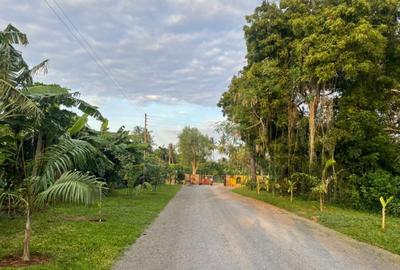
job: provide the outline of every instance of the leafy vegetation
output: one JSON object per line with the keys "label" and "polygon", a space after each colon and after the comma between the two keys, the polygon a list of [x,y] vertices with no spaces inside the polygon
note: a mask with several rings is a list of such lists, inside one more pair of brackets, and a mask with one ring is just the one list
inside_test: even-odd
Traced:
{"label": "leafy vegetation", "polygon": [[281,1],[263,1],[247,19],[244,31],[247,48],[247,64],[232,80],[228,90],[221,97],[219,104],[228,120],[222,127],[222,149],[229,158],[228,164],[237,162],[236,153],[245,153],[245,165],[251,168],[246,170],[255,186],[257,174],[269,176],[274,192],[276,184],[285,187],[288,182],[298,178],[298,187],[292,195],[313,198],[319,196],[321,210],[328,204],[337,204],[362,210],[379,211],[379,198],[395,196],[388,210],[391,215],[400,215],[399,110],[400,55],[399,16],[399,1],[340,1],[323,0],[319,1],[283,0]]}
{"label": "leafy vegetation", "polygon": [[[103,193],[108,193],[118,187],[127,187],[137,195],[145,190],[156,190],[166,179],[168,166],[153,148],[152,140],[148,131],[138,126],[131,132],[122,127],[116,132],[108,132],[108,121],[97,108],[79,98],[79,93],[55,84],[33,83],[33,75],[38,72],[47,70],[47,59],[36,67],[30,68],[23,58],[21,53],[14,48],[15,45],[28,45],[28,40],[26,35],[10,24],[0,34],[0,211],[5,210],[9,217],[24,213],[26,217],[24,246],[22,259],[28,263],[31,259],[30,244],[32,236],[32,217],[37,217],[34,213],[39,212],[51,204],[65,202],[87,205],[98,201],[101,207]],[[87,124],[89,116],[103,123],[100,131],[92,130]]]}
{"label": "leafy vegetation", "polygon": [[178,145],[182,164],[187,166],[191,166],[192,171],[192,175],[197,174],[197,170],[199,167],[200,163],[205,162],[207,157],[211,154],[214,146],[212,140],[208,136],[204,135],[196,128],[185,127],[182,131],[178,136],[179,140]]}

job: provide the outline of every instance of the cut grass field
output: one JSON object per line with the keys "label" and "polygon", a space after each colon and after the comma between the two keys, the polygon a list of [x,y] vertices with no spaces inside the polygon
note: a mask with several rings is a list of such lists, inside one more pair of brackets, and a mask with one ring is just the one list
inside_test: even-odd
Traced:
{"label": "cut grass field", "polygon": [[259,195],[255,192],[243,187],[232,190],[235,193],[263,201],[294,213],[300,216],[310,219],[330,228],[347,235],[357,240],[371,244],[400,255],[400,218],[387,216],[387,227],[385,231],[381,231],[381,216],[378,214],[363,212],[331,206],[327,205],[322,213],[319,210],[319,202],[302,200],[295,198],[292,204],[289,197],[276,195],[273,197],[271,193],[263,192]]}
{"label": "cut grass field", "polygon": [[[44,269],[109,269],[113,262],[121,253],[125,247],[133,243],[153,220],[180,188],[179,186],[165,185],[152,192],[145,192],[136,196],[127,194],[127,190],[116,190],[113,195],[105,198],[102,205],[102,218],[106,219],[102,223],[90,221],[89,219],[98,217],[98,206],[73,206],[69,205],[52,207],[45,211],[36,213],[32,216],[33,224],[32,253],[40,253],[48,256],[52,259],[47,264],[30,266],[29,270]],[[9,218],[3,215],[0,219],[0,260],[10,255],[21,255],[24,225],[24,217]]]}

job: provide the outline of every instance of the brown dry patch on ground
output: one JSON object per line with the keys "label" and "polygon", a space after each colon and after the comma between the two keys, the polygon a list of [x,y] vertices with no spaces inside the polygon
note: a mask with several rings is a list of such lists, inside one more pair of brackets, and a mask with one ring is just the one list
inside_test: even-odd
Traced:
{"label": "brown dry patch on ground", "polygon": [[0,267],[22,267],[36,265],[44,264],[48,263],[51,259],[51,257],[47,255],[39,254],[32,254],[31,259],[31,261],[27,262],[23,261],[21,257],[19,256],[13,255],[0,259]]}
{"label": "brown dry patch on ground", "polygon": [[100,222],[104,222],[107,220],[103,217],[95,216],[63,216],[62,219],[68,221],[83,221]]}
{"label": "brown dry patch on ground", "polygon": [[319,216],[312,216],[310,219],[313,221],[318,223],[320,218]]}

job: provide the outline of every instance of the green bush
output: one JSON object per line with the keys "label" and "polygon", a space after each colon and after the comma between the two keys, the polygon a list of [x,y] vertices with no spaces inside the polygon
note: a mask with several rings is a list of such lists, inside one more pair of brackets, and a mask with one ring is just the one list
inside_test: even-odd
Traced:
{"label": "green bush", "polygon": [[303,197],[309,197],[312,192],[312,188],[318,185],[320,181],[317,177],[304,173],[295,173],[290,176],[290,180],[296,182],[297,184],[296,194],[297,194]]}
{"label": "green bush", "polygon": [[382,170],[378,170],[367,174],[360,179],[362,184],[360,189],[361,193],[361,198],[362,208],[369,210],[380,210],[380,206],[379,199],[381,196],[388,199],[391,195],[395,198],[389,206],[388,204],[388,211],[390,214],[400,216],[400,177],[391,175],[389,172]]}

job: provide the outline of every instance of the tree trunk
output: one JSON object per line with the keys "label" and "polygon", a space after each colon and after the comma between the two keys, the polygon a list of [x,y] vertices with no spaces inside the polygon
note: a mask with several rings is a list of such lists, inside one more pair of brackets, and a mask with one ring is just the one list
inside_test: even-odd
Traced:
{"label": "tree trunk", "polygon": [[257,187],[257,195],[261,194],[260,193],[260,186],[259,179],[260,178],[256,177],[257,181],[256,179]]}
{"label": "tree trunk", "polygon": [[293,188],[291,188],[290,191],[290,197],[291,195],[290,200],[292,204],[293,201]]}
{"label": "tree trunk", "polygon": [[256,163],[255,158],[254,147],[251,147],[250,152],[250,169],[251,181],[255,182],[257,181],[256,172]]}
{"label": "tree trunk", "polygon": [[309,104],[309,171],[311,174],[316,158],[315,147],[316,127],[316,122],[315,124],[316,119],[316,115],[319,103],[320,96],[319,91],[316,91]]}
{"label": "tree trunk", "polygon": [[320,193],[320,209],[321,213],[323,210],[323,195],[324,194]]}
{"label": "tree trunk", "polygon": [[41,157],[42,159],[43,142],[43,138],[41,131],[39,131],[38,136],[36,148],[35,153],[34,162],[32,172],[32,176],[37,176],[39,165],[40,167]]}
{"label": "tree trunk", "polygon": [[30,253],[30,243],[32,230],[31,229],[31,215],[29,207],[28,206],[27,212],[27,216],[25,228],[25,232],[23,244],[23,258],[22,256],[23,261],[28,262],[29,262],[31,258]]}
{"label": "tree trunk", "polygon": [[197,171],[197,168],[196,161],[194,161],[190,164],[192,165],[192,175],[196,175]]}
{"label": "tree trunk", "polygon": [[12,216],[11,215],[11,199],[9,195],[8,200],[8,217]]}
{"label": "tree trunk", "polygon": [[288,170],[288,175],[291,175],[292,171],[292,165],[291,167],[292,162],[292,158],[293,132],[297,118],[297,110],[296,106],[292,100],[290,100],[288,104],[288,133],[287,137],[288,143],[288,158],[287,162]]}

